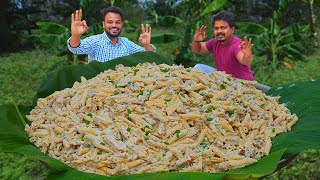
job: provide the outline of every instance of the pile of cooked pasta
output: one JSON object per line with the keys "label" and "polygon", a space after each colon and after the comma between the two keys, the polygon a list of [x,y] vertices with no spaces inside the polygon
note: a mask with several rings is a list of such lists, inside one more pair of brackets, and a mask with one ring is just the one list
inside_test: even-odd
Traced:
{"label": "pile of cooked pasta", "polygon": [[284,104],[278,104],[279,97],[270,97],[255,88],[256,82],[236,79],[222,72],[206,73],[181,66],[158,65],[145,62],[134,67],[126,67],[118,64],[115,70],[108,70],[89,80],[82,77],[80,82],[75,82],[72,88],[67,88],[61,91],[57,91],[45,98],[38,99],[37,105],[27,117],[33,123],[25,128],[32,142],[45,153],[81,171],[100,174],[115,175],[170,171],[186,172],[190,171],[219,172],[242,167],[252,164],[269,153],[272,146],[271,138],[290,129],[299,119],[287,109]]}

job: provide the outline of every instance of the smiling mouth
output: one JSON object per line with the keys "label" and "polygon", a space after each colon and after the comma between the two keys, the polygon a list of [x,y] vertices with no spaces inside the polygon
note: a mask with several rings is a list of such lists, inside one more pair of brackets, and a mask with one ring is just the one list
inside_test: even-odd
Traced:
{"label": "smiling mouth", "polygon": [[110,32],[115,33],[116,33],[120,30],[116,29],[110,29]]}
{"label": "smiling mouth", "polygon": [[225,36],[221,34],[220,34],[216,36],[219,38],[223,38]]}

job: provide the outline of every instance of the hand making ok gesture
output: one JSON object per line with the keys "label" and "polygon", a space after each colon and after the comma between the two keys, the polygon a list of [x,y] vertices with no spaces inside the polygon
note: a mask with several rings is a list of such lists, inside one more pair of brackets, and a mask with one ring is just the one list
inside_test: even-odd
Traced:
{"label": "hand making ok gesture", "polygon": [[194,36],[194,39],[193,40],[197,42],[205,41],[203,40],[206,38],[206,34],[205,30],[206,26],[204,25],[202,25],[199,30],[198,28]]}
{"label": "hand making ok gesture", "polygon": [[144,45],[150,45],[151,41],[150,43],[151,39],[151,26],[150,28],[148,24],[147,23],[145,27],[144,24],[141,24],[142,33],[141,33],[139,38],[139,42]]}
{"label": "hand making ok gesture", "polygon": [[72,12],[71,19],[71,32],[72,36],[79,36],[79,37],[83,34],[88,30],[88,27],[85,20],[82,20],[81,22],[82,14],[82,10],[80,9],[81,10],[76,10],[75,14],[73,13]]}
{"label": "hand making ok gesture", "polygon": [[243,42],[240,44],[239,48],[240,47],[245,57],[253,55],[252,54],[252,49],[254,45],[255,44],[250,43],[252,42],[252,40],[250,37],[249,41],[245,35]]}

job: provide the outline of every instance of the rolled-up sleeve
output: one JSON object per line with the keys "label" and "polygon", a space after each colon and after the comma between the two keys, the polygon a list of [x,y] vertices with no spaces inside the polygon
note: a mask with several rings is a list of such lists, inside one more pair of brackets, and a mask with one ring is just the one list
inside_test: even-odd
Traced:
{"label": "rolled-up sleeve", "polygon": [[[124,38],[124,43],[128,45],[130,47],[129,50],[130,48],[130,53],[133,54],[133,53],[146,51],[144,47],[138,45],[131,41],[126,38]],[[156,48],[155,46],[151,44],[152,47],[154,52],[156,52]]]}
{"label": "rolled-up sleeve", "polygon": [[67,44],[69,51],[75,54],[90,54],[94,53],[95,49],[95,47],[93,45],[95,41],[94,42],[94,37],[88,37],[82,40],[80,40],[80,42],[79,46],[74,48],[75,47],[71,47],[70,43],[70,39],[71,37],[67,40]]}
{"label": "rolled-up sleeve", "polygon": [[151,45],[153,49],[153,52],[156,52],[156,48],[152,43]]}

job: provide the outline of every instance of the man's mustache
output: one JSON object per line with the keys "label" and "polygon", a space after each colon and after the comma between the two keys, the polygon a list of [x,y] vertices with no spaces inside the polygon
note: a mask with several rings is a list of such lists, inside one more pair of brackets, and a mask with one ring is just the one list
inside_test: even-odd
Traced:
{"label": "man's mustache", "polygon": [[218,33],[216,36],[222,35],[225,36],[225,34],[223,33]]}

